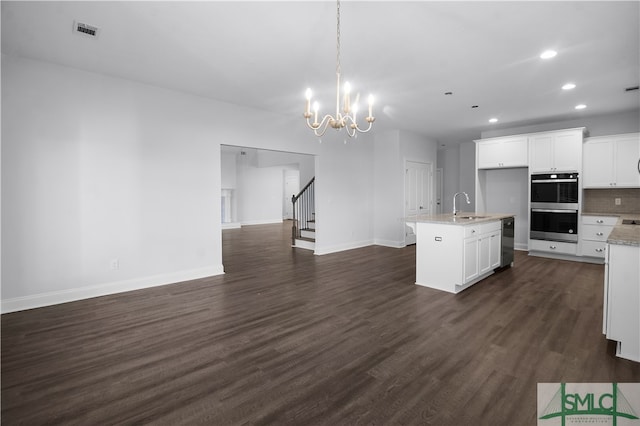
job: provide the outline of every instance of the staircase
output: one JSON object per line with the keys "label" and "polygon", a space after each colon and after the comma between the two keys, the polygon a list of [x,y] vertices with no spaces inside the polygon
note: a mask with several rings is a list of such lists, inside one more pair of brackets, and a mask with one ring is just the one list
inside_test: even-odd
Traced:
{"label": "staircase", "polygon": [[299,194],[292,196],[293,212],[292,243],[292,247],[302,248],[311,250],[315,250],[315,200],[314,185],[315,177],[309,181]]}

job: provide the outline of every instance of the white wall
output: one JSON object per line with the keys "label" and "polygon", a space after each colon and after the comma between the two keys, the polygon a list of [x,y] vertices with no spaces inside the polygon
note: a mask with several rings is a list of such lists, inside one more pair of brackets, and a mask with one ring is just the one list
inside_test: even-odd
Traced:
{"label": "white wall", "polygon": [[283,167],[254,167],[250,164],[245,164],[240,161],[238,168],[238,188],[237,192],[238,204],[238,220],[244,225],[271,223],[282,222],[283,216]]}
{"label": "white wall", "polygon": [[374,172],[373,180],[375,188],[373,217],[374,217],[375,240],[376,244],[394,247],[403,247],[405,236],[404,206],[405,186],[405,160],[431,163],[433,172],[431,193],[435,198],[435,170],[437,166],[437,142],[412,132],[395,130],[381,133],[375,135]]}
{"label": "white wall", "polygon": [[237,157],[236,153],[230,152],[221,152],[221,188],[235,189],[237,185],[237,169],[236,165],[237,161]]}
{"label": "white wall", "polygon": [[465,142],[460,144],[459,151],[459,187],[458,191],[466,192],[469,196],[470,204],[467,204],[463,196],[459,196],[456,206],[460,211],[471,212],[475,211],[475,162],[476,148],[474,142]]}
{"label": "white wall", "polygon": [[459,182],[460,178],[459,174],[460,168],[460,148],[458,147],[441,150],[438,150],[438,167],[443,169],[443,186],[442,207],[443,213],[451,213],[453,205],[453,195],[460,190]]}
{"label": "white wall", "polygon": [[404,223],[398,220],[404,213],[403,209],[404,195],[402,158],[400,151],[400,131],[390,131],[377,133],[374,139],[375,148],[373,182],[376,190],[374,194],[374,207],[373,211],[375,235],[377,244],[389,246],[404,246]]}
{"label": "white wall", "polygon": [[260,150],[258,153],[258,167],[283,166],[289,165],[289,167],[300,171],[300,179],[301,187],[307,184],[315,175],[315,158],[311,155],[288,152],[283,152],[267,150]]}
{"label": "white wall", "polygon": [[361,134],[355,139],[345,138],[343,133],[329,132],[322,137],[322,143],[319,143],[319,154],[316,158],[316,180],[315,184],[316,204],[316,254],[324,254],[374,244],[374,235],[372,215],[374,188],[372,184],[373,162],[373,138],[368,134]]}
{"label": "white wall", "polygon": [[528,203],[528,168],[515,168],[511,169],[479,170],[484,175],[486,192],[485,195],[486,211],[493,213],[509,213],[515,215],[515,235],[514,244],[516,248],[524,250],[528,249],[528,213],[527,209]]}
{"label": "white wall", "polygon": [[[220,144],[235,145],[319,155],[316,160],[318,230],[317,251],[325,252],[354,247],[373,240],[372,210],[372,141],[364,136],[345,145],[326,138],[320,145],[298,117],[281,116],[143,84],[31,60],[2,55],[2,308],[5,312],[222,273],[220,198],[221,187]],[[113,259],[118,258],[119,269],[111,269]]]}

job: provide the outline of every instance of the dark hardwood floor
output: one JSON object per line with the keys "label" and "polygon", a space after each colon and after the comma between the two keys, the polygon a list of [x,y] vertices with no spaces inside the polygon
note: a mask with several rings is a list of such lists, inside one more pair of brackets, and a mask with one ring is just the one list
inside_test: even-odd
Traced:
{"label": "dark hardwood floor", "polygon": [[502,271],[456,296],[415,285],[415,247],[396,249],[375,246],[317,257],[308,251],[290,248],[290,223],[223,230],[225,275],[211,278],[2,315],[1,413],[3,425],[73,424],[86,425],[127,424],[200,424],[223,425],[253,424],[340,425],[345,424],[536,425],[536,386],[538,382],[640,382],[640,365],[614,357],[614,345],[601,335],[603,266],[530,257],[517,251],[515,267]]}

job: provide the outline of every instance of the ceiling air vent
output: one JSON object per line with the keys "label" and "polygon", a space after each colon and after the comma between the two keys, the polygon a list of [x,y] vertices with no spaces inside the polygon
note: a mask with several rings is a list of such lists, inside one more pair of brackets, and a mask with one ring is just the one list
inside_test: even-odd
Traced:
{"label": "ceiling air vent", "polygon": [[74,22],[74,33],[80,34],[92,37],[97,37],[99,32],[99,28],[91,25],[75,21]]}

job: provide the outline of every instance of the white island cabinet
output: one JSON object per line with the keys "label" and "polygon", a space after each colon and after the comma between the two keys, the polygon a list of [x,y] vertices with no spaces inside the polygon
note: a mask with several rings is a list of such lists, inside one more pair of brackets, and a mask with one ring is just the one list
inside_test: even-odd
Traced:
{"label": "white island cabinet", "polygon": [[457,218],[450,214],[425,216],[406,222],[411,226],[416,228],[416,284],[453,293],[457,293],[465,289],[492,274],[501,265],[501,246],[502,218],[514,215],[479,215],[462,213]]}
{"label": "white island cabinet", "polygon": [[640,362],[640,267],[638,263],[640,256],[640,249],[636,246],[608,244],[608,260],[605,275],[605,303],[604,332],[607,338],[618,342],[617,355],[623,358]]}
{"label": "white island cabinet", "polygon": [[632,224],[640,222],[640,215],[620,215],[617,223],[607,239],[607,245],[605,261],[603,320],[603,332],[608,339],[617,341],[617,356],[640,363],[640,225]]}

